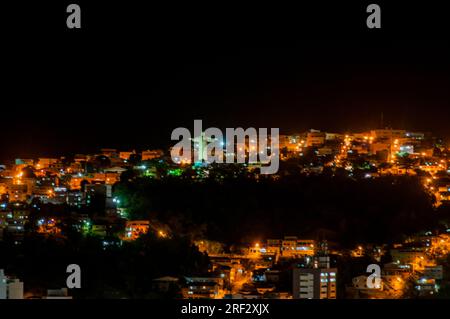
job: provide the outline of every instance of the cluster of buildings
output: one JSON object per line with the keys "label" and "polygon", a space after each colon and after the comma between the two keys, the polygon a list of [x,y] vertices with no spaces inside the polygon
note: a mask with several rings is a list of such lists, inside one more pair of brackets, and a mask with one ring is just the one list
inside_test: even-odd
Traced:
{"label": "cluster of buildings", "polygon": [[3,200],[8,199],[12,202],[29,202],[36,197],[42,201],[57,204],[66,203],[72,206],[82,205],[89,199],[79,192],[95,185],[113,185],[120,180],[120,175],[128,169],[138,169],[151,176],[151,171],[141,165],[136,164],[162,157],[164,153],[160,150],[148,150],[140,153],[132,152],[119,152],[114,149],[102,149],[99,154],[86,155],[78,154],[70,159],[65,157],[57,158],[17,159],[15,161],[0,165],[0,194]]}
{"label": "cluster of buildings", "polygon": [[409,132],[405,130],[385,129],[377,129],[359,133],[348,133],[346,134],[323,132],[313,129],[307,132],[297,134],[280,136],[280,150],[285,148],[288,153],[302,152],[305,148],[312,147],[317,148],[318,155],[341,155],[345,157],[351,154],[378,155],[382,160],[389,161],[395,161],[396,153],[405,153],[420,156],[433,156],[435,145],[443,142],[432,137],[431,133],[417,132]]}
{"label": "cluster of buildings", "polygon": [[313,151],[319,161],[311,161],[310,165],[303,167],[303,173],[321,173],[325,167],[345,169],[350,177],[359,174],[366,178],[373,178],[389,175],[411,175],[421,177],[424,187],[436,198],[436,206],[450,202],[450,150],[444,144],[442,139],[434,137],[429,133],[390,129],[377,129],[364,132],[342,134],[323,132],[314,129],[301,134],[285,135],[280,135],[280,153],[284,159],[288,158],[305,156],[306,153]]}
{"label": "cluster of buildings", "polygon": [[[105,249],[111,245],[121,245],[122,241],[134,240],[143,234],[154,232],[159,238],[171,238],[171,229],[155,220],[129,220],[126,209],[114,194],[113,186],[120,181],[124,172],[132,171],[138,176],[158,179],[167,176],[179,176],[193,164],[186,162],[175,163],[161,150],[133,151],[121,152],[114,149],[102,149],[99,153],[90,155],[75,155],[72,159],[63,158],[20,159],[0,165],[0,241],[9,236],[19,245],[27,228],[43,235],[63,236],[61,227],[68,217],[76,221],[73,226],[80,232],[102,237]],[[271,239],[246,246],[240,246],[231,253],[224,253],[220,244],[205,240],[196,242],[200,250],[208,254],[212,262],[209,276],[179,278],[165,277],[154,279],[154,288],[163,292],[179,288],[184,298],[229,298],[336,299],[338,271],[331,256],[348,255],[354,258],[370,255],[377,262],[386,251],[386,247],[358,247],[352,251],[336,251],[329,253],[327,243],[289,236],[282,239]],[[450,153],[440,140],[427,133],[388,129],[378,129],[360,133],[337,134],[312,130],[303,133],[280,136],[280,160],[311,157],[319,160],[311,160],[300,168],[304,174],[321,173],[325,167],[344,170],[350,176],[362,174],[363,178],[375,178],[386,175],[415,175],[421,178],[424,188],[436,198],[436,206],[450,202]],[[367,275],[356,276],[346,287],[346,296],[350,298],[400,298],[412,284],[412,290],[422,297],[437,293],[443,277],[442,260],[448,256],[450,238],[446,233],[435,237],[429,234],[389,249],[393,262],[383,265],[382,283],[378,289],[367,287]],[[8,277],[0,270],[0,298],[23,299],[23,282]],[[39,212],[47,203],[57,207],[69,207],[70,216]],[[33,210],[40,217],[30,225],[30,215]],[[92,211],[102,209],[101,216],[93,216]],[[66,298],[64,292],[48,294]],[[193,140],[194,146],[200,147],[201,142]],[[200,165],[203,171],[208,166]]]}
{"label": "cluster of buildings", "polygon": [[[360,298],[387,299],[421,297],[432,297],[438,293],[442,283],[448,284],[448,278],[444,278],[444,266],[450,252],[450,229],[448,232],[434,235],[429,232],[425,234],[417,235],[407,239],[404,243],[395,244],[391,247],[376,247],[375,251],[379,253],[378,255],[389,254],[391,257],[391,261],[382,265],[381,282],[379,286],[374,289],[367,286],[367,281],[369,274],[361,274],[360,276],[354,277],[352,283],[346,287],[346,298]],[[361,257],[365,255],[373,255],[374,250],[373,247],[364,247],[360,246],[356,250],[362,254],[353,256]]]}
{"label": "cluster of buildings", "polygon": [[[159,293],[178,292],[184,299],[334,299],[338,298],[357,299],[393,299],[417,297],[432,297],[438,293],[441,285],[449,278],[444,278],[444,265],[450,252],[450,233],[435,234],[427,233],[408,238],[404,242],[387,247],[386,245],[361,245],[352,250],[334,248],[330,250],[326,241],[318,241],[287,236],[282,239],[268,239],[263,242],[236,245],[226,253],[223,244],[206,240],[200,240],[195,242],[200,251],[207,253],[211,261],[209,272],[203,276],[174,277],[168,276],[157,278],[152,281],[152,289]],[[381,267],[380,284],[374,287],[368,285],[368,273],[356,274],[350,282],[345,282],[345,291],[338,297],[338,280],[341,269],[336,265],[337,257],[349,256],[354,261],[363,257],[369,257]],[[0,269],[0,299],[24,299],[23,284],[19,279],[6,276]],[[70,299],[67,289],[49,290],[45,299]],[[380,259],[387,254],[391,256],[389,262],[382,264]]]}
{"label": "cluster of buildings", "polygon": [[211,268],[209,274],[203,277],[187,277],[182,280],[170,277],[157,278],[154,282],[160,285],[164,282],[166,288],[170,284],[176,284],[180,288],[183,298],[192,299],[223,299],[337,299],[337,269],[331,266],[332,259],[328,252],[327,243],[306,239],[300,239],[294,236],[288,236],[282,239],[269,239],[264,242],[258,242],[251,245],[237,245],[233,248],[233,252],[224,252],[223,247],[220,243],[203,240],[195,242],[200,251],[207,253],[211,261]]}
{"label": "cluster of buildings", "polygon": [[[156,177],[156,167],[145,167],[145,163],[161,158],[165,154],[160,150],[148,150],[140,153],[134,152],[119,152],[113,149],[102,149],[98,154],[86,155],[77,154],[70,160],[64,157],[56,158],[19,159],[0,165],[0,241],[6,233],[20,241],[23,236],[31,210],[40,211],[43,205],[51,204],[55,207],[68,207],[79,221],[79,231],[90,229],[95,234],[105,234],[113,223],[124,216],[120,206],[120,200],[113,196],[113,185],[120,181],[121,174],[130,169],[138,171],[142,176]],[[44,214],[36,223],[37,232],[56,235],[62,231],[58,226],[66,216]],[[89,213],[93,210],[94,205],[110,218],[97,223],[88,217]]]}
{"label": "cluster of buildings", "polygon": [[[338,298],[355,299],[374,299],[431,298],[438,294],[442,284],[448,285],[448,279],[444,275],[444,266],[450,252],[450,234],[448,233],[434,234],[429,233],[412,236],[403,242],[391,246],[383,245],[361,245],[352,250],[337,248],[329,249],[326,241],[305,240],[292,236],[287,236],[282,239],[270,239],[250,245],[239,245],[234,248],[232,253],[225,253],[218,243],[203,240],[195,242],[201,251],[207,252],[212,262],[210,274],[204,277],[190,277],[183,280],[171,277],[158,278],[154,282],[176,285],[182,292],[183,297],[189,299],[219,299],[223,298],[236,299],[334,299]],[[368,285],[372,272],[365,269],[360,273],[353,274],[350,281],[340,283],[343,288],[338,297],[338,286],[339,270],[336,261],[343,256],[357,262],[358,258],[368,257],[375,264],[381,268],[379,285]],[[382,256],[391,256],[383,262]]]}
{"label": "cluster of buildings", "polygon": [[[450,160],[449,149],[445,147],[441,139],[434,137],[429,133],[389,129],[376,129],[365,132],[341,134],[312,130],[302,133],[279,136],[279,152],[281,159],[298,158],[312,154],[315,159],[301,168],[303,173],[321,173],[325,167],[346,169],[349,176],[360,174],[367,178],[374,178],[385,175],[419,175],[423,180],[423,185],[435,196],[437,205],[450,201]],[[0,208],[8,202],[30,202],[36,198],[45,203],[62,204],[77,207],[89,204],[90,200],[89,195],[93,193],[105,193],[108,200],[106,206],[114,206],[112,202],[112,186],[119,181],[121,174],[127,170],[132,169],[142,176],[157,178],[164,176],[178,176],[193,165],[189,162],[173,162],[168,152],[160,150],[148,150],[140,152],[130,151],[121,152],[115,149],[102,149],[99,153],[86,155],[78,154],[70,159],[64,157],[58,158],[17,159],[13,162],[0,165]],[[237,145],[246,155],[251,145],[250,140],[242,145]],[[197,173],[199,178],[207,176],[207,164],[203,163],[201,172]],[[193,139],[193,150],[202,151],[202,143]],[[165,171],[161,170],[155,159],[159,159],[165,166]],[[247,170],[253,169],[252,165],[246,165]],[[199,163],[193,163],[198,168]]]}

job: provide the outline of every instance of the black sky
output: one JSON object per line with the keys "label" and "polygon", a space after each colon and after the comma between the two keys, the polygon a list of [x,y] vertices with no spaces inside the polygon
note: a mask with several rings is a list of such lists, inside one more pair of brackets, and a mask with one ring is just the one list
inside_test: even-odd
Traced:
{"label": "black sky", "polygon": [[8,9],[4,28],[4,63],[1,103],[1,159],[20,156],[59,155],[63,153],[92,151],[100,147],[147,148],[164,146],[170,143],[170,131],[179,126],[192,127],[194,119],[204,119],[204,126],[234,127],[238,126],[279,127],[282,132],[294,132],[314,128],[332,131],[361,130],[379,126],[382,111],[385,125],[399,128],[432,131],[439,135],[450,137],[450,89],[449,35],[444,8],[423,5],[419,8],[407,3],[387,4],[376,2],[382,6],[382,30],[368,30],[365,25],[367,2],[359,1],[330,4],[322,2],[307,6],[255,2],[246,4],[220,1],[211,2],[150,4],[144,7],[140,4],[78,1],[82,8],[82,30],[66,30],[65,25],[65,3],[51,3],[14,6]]}

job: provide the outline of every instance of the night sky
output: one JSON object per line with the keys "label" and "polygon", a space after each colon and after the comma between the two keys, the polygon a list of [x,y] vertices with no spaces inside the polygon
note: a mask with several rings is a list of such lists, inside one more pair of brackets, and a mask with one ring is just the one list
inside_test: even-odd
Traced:
{"label": "night sky", "polygon": [[82,30],[68,30],[65,26],[65,3],[57,1],[45,4],[18,5],[5,9],[3,49],[4,53],[2,73],[0,159],[94,151],[101,147],[117,147],[123,149],[164,147],[170,144],[170,132],[178,126],[193,127],[193,119],[203,119],[205,126],[234,127],[279,127],[282,133],[297,132],[312,128],[330,131],[361,130],[380,127],[380,114],[384,113],[384,125],[396,128],[431,131],[450,139],[450,35],[444,8],[414,7],[402,4],[395,6],[378,1],[382,9],[382,30],[368,30],[365,25],[367,2],[357,1],[331,5],[322,2],[312,6],[252,2],[243,7],[240,2],[210,2],[152,4],[145,7],[123,3],[78,1],[82,9]]}

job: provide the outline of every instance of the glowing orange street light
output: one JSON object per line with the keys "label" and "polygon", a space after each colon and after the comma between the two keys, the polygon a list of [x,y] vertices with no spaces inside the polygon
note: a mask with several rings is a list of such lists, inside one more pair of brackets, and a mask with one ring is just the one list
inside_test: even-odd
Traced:
{"label": "glowing orange street light", "polygon": [[167,237],[166,236],[166,233],[164,231],[160,230],[158,233],[159,236],[163,238]]}

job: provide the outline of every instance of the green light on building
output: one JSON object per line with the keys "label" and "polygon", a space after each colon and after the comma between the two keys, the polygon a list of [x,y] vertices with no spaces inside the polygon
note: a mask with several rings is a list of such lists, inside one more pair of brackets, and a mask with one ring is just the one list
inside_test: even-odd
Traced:
{"label": "green light on building", "polygon": [[171,176],[181,176],[183,172],[183,170],[179,168],[175,168],[177,169],[169,169],[167,172],[168,175]]}

